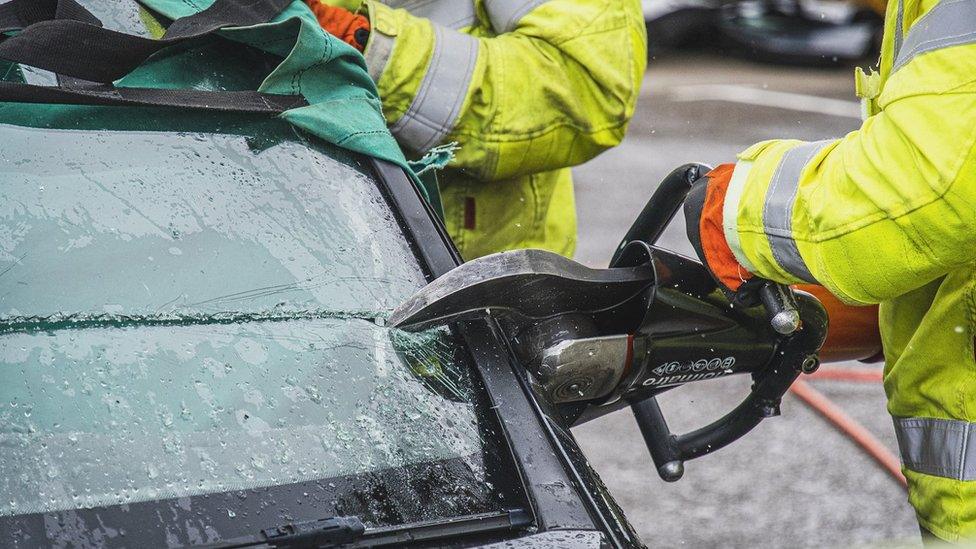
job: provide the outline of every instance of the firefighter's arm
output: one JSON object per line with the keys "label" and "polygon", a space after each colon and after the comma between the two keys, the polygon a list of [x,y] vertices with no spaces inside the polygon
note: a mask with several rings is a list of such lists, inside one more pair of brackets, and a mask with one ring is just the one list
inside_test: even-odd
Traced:
{"label": "firefighter's arm", "polygon": [[644,22],[637,0],[551,0],[526,2],[488,1],[479,4],[479,16],[491,21],[499,35],[479,39],[374,1],[367,2],[372,30],[365,54],[371,75],[377,81],[385,113],[395,136],[405,148],[418,153],[440,144],[456,141],[462,144],[453,165],[485,180],[503,179],[578,164],[619,143],[632,116],[646,63]]}
{"label": "firefighter's arm", "polygon": [[[910,94],[886,104],[884,110],[842,139],[811,143],[778,140],[760,143],[741,154],[735,166],[714,171],[704,184],[708,192],[697,208],[693,202],[685,215],[696,231],[688,231],[703,261],[722,284],[734,292],[752,274],[789,284],[810,283],[821,285],[847,303],[873,304],[907,293],[958,267],[976,261],[976,156],[973,149],[976,138],[976,89],[968,84],[955,88],[956,93]],[[879,347],[876,309],[851,310],[820,292],[814,292],[827,304],[831,325],[822,360],[869,358]]]}
{"label": "firefighter's arm", "polygon": [[723,232],[737,260],[750,272],[782,282],[810,282],[823,285],[847,302],[877,303],[907,292],[976,259],[976,163],[973,148],[976,137],[976,92],[969,82],[949,92],[909,95],[888,103],[882,112],[866,120],[862,127],[839,140],[816,143],[777,141],[762,143],[740,155],[724,203]]}

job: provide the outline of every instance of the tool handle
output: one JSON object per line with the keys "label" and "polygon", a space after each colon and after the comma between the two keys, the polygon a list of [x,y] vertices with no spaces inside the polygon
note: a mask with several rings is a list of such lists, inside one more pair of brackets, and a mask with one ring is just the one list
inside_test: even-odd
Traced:
{"label": "tool handle", "polygon": [[705,164],[690,163],[673,170],[660,184],[652,195],[619,244],[610,263],[611,266],[616,266],[624,249],[631,241],[641,240],[652,246],[656,242],[670,222],[682,206],[686,197],[694,182],[706,174],[711,168]]}
{"label": "tool handle", "polygon": [[643,400],[631,403],[631,408],[659,475],[665,482],[674,482],[680,479],[684,472],[684,464],[680,450],[677,444],[677,437],[671,433],[656,398],[652,396]]}
{"label": "tool handle", "polygon": [[799,374],[816,368],[817,364],[815,354],[823,343],[827,329],[827,318],[824,309],[814,297],[804,294],[794,297],[792,293],[779,293],[780,288],[770,288],[765,299],[770,299],[773,307],[780,312],[787,310],[790,298],[795,299],[794,308],[802,322],[802,328],[783,336],[778,351],[768,365],[755,376],[755,382],[750,393],[734,410],[707,426],[683,435],[676,435],[672,433],[660,408],[654,397],[630,403],[633,412],[658,472],[663,480],[670,482],[680,479],[684,471],[684,462],[708,454],[724,447],[745,435],[766,418],[779,415],[780,401]]}

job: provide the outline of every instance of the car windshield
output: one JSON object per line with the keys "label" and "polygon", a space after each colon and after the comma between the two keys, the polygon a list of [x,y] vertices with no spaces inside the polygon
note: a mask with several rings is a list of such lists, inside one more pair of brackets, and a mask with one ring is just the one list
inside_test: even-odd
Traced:
{"label": "car windshield", "polygon": [[[60,113],[6,105],[0,113],[0,226],[0,528],[22,528],[25,518],[89,509],[140,509],[179,543],[215,540],[229,531],[250,532],[289,520],[356,514],[368,525],[389,525],[500,510],[514,504],[507,449],[463,345],[446,329],[411,335],[383,326],[392,308],[426,283],[425,275],[370,171],[362,160],[301,134],[282,121],[155,112],[132,109],[90,108],[84,123],[64,123]],[[170,513],[188,512],[186,522],[174,527],[152,506],[165,504]],[[123,128],[97,129],[107,112]],[[80,531],[105,524],[94,514],[91,523],[73,526]],[[183,122],[214,131],[174,131]]]}

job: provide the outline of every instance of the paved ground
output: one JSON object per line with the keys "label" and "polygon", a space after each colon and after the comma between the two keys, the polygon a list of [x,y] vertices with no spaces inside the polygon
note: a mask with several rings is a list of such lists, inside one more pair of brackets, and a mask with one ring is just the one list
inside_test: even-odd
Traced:
{"label": "paved ground", "polygon": [[[782,417],[766,421],[746,438],[717,453],[687,464],[685,479],[670,485],[658,479],[630,412],[620,411],[575,429],[575,433],[591,461],[650,547],[785,547],[918,546],[917,526],[903,490],[851,443],[793,397],[786,398]],[[605,266],[614,247],[661,178],[673,168],[690,160],[714,164],[733,160],[735,153],[760,140],[784,136],[813,140],[842,135],[858,126],[851,69],[801,69],[760,65],[701,55],[675,55],[652,61],[629,136],[622,145],[576,170],[581,241],[576,258],[593,266]],[[746,392],[745,379],[709,381],[669,392],[660,400],[676,431],[691,429],[730,410]],[[819,381],[814,384],[895,451],[895,441],[880,385]],[[663,239],[663,246],[691,255],[683,235],[683,219],[678,218]],[[853,368],[875,368],[851,363]]]}

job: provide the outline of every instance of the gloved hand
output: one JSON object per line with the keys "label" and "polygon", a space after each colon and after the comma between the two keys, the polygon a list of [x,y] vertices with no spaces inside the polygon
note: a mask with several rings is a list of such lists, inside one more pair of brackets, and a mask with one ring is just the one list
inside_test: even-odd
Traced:
{"label": "gloved hand", "polygon": [[[686,230],[689,239],[702,262],[732,301],[747,306],[754,305],[759,301],[754,291],[762,282],[739,263],[732,252],[725,237],[723,226],[723,213],[725,198],[735,164],[722,164],[694,183],[685,201]],[[802,285],[795,288],[815,295],[826,308],[830,322],[827,339],[820,353],[821,360],[826,362],[856,359],[874,363],[882,358],[877,306],[857,307],[846,305],[821,286]]]}
{"label": "gloved hand", "polygon": [[726,240],[723,227],[723,211],[726,193],[735,167],[735,164],[722,164],[712,170],[693,184],[684,204],[687,236],[702,262],[732,301],[745,305],[752,305],[757,301],[751,290],[756,279],[738,262]]}
{"label": "gloved hand", "polygon": [[305,0],[306,4],[311,8],[322,28],[331,34],[349,44],[361,52],[363,52],[367,44],[371,28],[367,17],[342,8],[330,6],[320,0]]}

